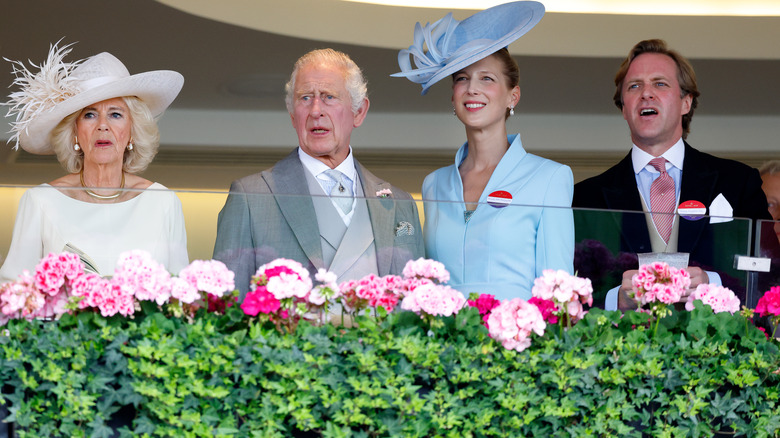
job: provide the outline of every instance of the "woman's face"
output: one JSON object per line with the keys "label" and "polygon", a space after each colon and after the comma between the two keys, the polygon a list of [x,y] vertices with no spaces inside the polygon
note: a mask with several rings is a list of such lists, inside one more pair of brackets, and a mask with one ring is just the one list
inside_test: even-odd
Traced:
{"label": "woman's face", "polygon": [[78,143],[83,151],[85,166],[92,164],[112,164],[117,163],[122,164],[125,149],[130,141],[132,122],[129,108],[122,98],[113,98],[85,107],[76,119],[76,129]]}
{"label": "woman's face", "polygon": [[509,88],[502,63],[497,57],[492,55],[462,69],[453,76],[453,89],[452,102],[456,115],[467,127],[482,128],[498,123],[504,124],[507,109],[516,105],[520,97],[520,87]]}

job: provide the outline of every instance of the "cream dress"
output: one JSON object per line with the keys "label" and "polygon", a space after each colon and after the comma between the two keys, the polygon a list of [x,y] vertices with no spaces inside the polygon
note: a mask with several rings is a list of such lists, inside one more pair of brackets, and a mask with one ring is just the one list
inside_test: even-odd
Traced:
{"label": "cream dress", "polygon": [[14,281],[23,270],[33,271],[42,257],[52,252],[59,253],[68,245],[75,247],[93,260],[99,273],[104,276],[113,274],[119,254],[125,251],[136,249],[146,250],[158,261],[165,265],[169,271],[176,274],[189,263],[187,252],[186,234],[181,202],[174,193],[161,184],[154,183],[142,193],[127,201],[111,204],[99,204],[80,201],[70,197],[47,183],[27,190],[20,200],[10,248],[0,272],[0,282]]}

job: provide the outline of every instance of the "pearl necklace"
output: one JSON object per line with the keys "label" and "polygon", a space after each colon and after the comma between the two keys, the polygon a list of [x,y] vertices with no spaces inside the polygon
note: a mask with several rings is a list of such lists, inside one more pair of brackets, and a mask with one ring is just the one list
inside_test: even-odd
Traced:
{"label": "pearl necklace", "polygon": [[83,167],[80,173],[80,182],[86,193],[90,196],[97,199],[104,200],[110,200],[118,198],[122,194],[122,190],[125,184],[125,177],[124,172],[122,172],[121,181],[119,189],[116,193],[109,195],[101,195],[94,192],[86,187],[84,180],[83,171]]}

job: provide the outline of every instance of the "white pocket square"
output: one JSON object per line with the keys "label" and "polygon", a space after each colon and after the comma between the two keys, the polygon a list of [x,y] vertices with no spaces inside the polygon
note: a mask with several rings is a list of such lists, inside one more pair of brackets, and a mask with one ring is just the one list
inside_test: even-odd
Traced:
{"label": "white pocket square", "polygon": [[733,208],[721,192],[712,202],[709,208],[710,224],[728,222],[733,220]]}
{"label": "white pocket square", "polygon": [[406,221],[400,221],[397,226],[395,230],[396,238],[404,235],[414,235],[414,226],[410,222]]}

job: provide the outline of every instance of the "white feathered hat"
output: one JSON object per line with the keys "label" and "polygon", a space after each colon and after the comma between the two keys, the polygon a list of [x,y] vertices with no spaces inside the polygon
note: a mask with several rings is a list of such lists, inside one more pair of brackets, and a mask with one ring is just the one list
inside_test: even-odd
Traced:
{"label": "white feathered hat", "polygon": [[67,63],[62,60],[71,50],[72,43],[59,48],[54,43],[50,48],[47,60],[39,66],[31,65],[41,70],[33,75],[20,61],[13,61],[14,84],[22,89],[9,95],[10,101],[4,104],[10,107],[7,115],[16,117],[16,121],[12,123],[12,136],[9,141],[16,141],[16,145],[33,154],[53,154],[49,139],[52,130],[67,116],[91,104],[118,97],[136,96],[147,105],[154,117],[159,117],[174,100],[183,86],[184,78],[178,72],[166,70],[153,71],[130,75],[124,64],[111,54],[104,52],[83,60]]}

